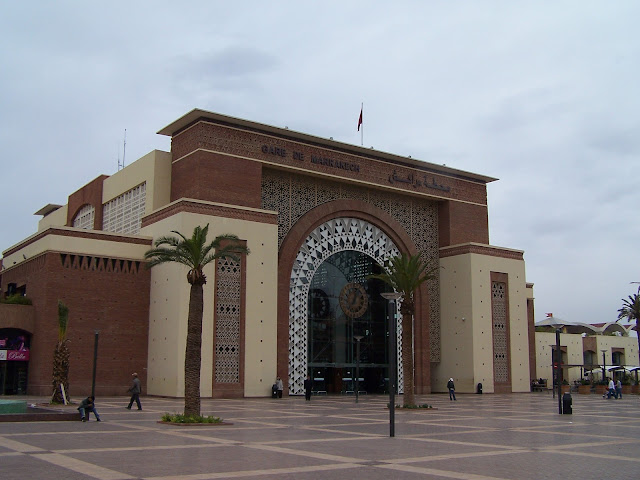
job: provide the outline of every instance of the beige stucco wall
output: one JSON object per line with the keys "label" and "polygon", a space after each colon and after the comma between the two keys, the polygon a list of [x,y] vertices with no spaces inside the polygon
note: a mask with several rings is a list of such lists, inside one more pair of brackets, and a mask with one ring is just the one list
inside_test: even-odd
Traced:
{"label": "beige stucco wall", "polygon": [[446,391],[447,378],[454,377],[457,391],[474,393],[477,383],[482,383],[484,393],[494,393],[491,295],[491,272],[507,273],[508,277],[510,343],[510,360],[512,391],[517,392],[529,391],[529,354],[527,324],[527,293],[524,261],[479,254],[462,254],[441,259],[440,284],[442,361],[434,366],[432,373],[432,391]]}
{"label": "beige stucco wall", "polygon": [[154,150],[147,154],[106,179],[103,183],[103,194],[102,203],[104,204],[146,181],[145,214],[147,214],[169,203],[170,199],[171,153],[158,150]]}
{"label": "beige stucco wall", "polygon": [[[47,251],[55,251],[97,256],[106,256],[114,258],[143,259],[145,251],[150,247],[146,245],[141,245],[109,240],[106,236],[124,238],[145,238],[138,235],[130,235],[107,233],[92,231],[93,235],[89,238],[83,238],[59,235],[53,229],[50,234],[46,234],[34,242],[28,243],[30,237],[24,240],[25,246],[13,253],[4,257],[3,262],[7,269],[24,261],[24,256],[28,259]],[[86,232],[88,231],[70,227],[57,227],[57,229],[75,232]]]}
{"label": "beige stucco wall", "polygon": [[[244,395],[248,397],[268,396],[276,375],[277,281],[277,225],[188,213],[179,213],[142,229],[143,234],[155,237],[168,234],[173,229],[189,235],[196,226],[209,224],[208,238],[212,240],[217,235],[228,233],[233,234],[246,241],[251,253],[246,259],[246,299],[244,360],[245,384]],[[175,266],[153,267],[151,274],[151,297],[149,331],[148,394],[184,397],[184,361],[189,295],[189,285],[186,280],[187,267]],[[207,282],[204,288],[203,331],[201,377],[201,397],[212,397],[214,313],[214,295],[215,275],[213,263],[204,268]]]}
{"label": "beige stucco wall", "polygon": [[41,218],[38,223],[38,232],[42,231],[52,226],[65,226],[67,222],[67,204],[59,208],[53,212]]}
{"label": "beige stucco wall", "polygon": [[441,339],[441,362],[433,366],[431,379],[433,392],[441,392],[446,391],[446,384],[449,378],[453,376],[456,386],[456,390],[460,392],[474,392],[475,383],[473,339],[474,332],[472,295],[468,293],[472,291],[472,282],[471,265],[469,255],[460,255],[441,259],[440,279]]}
{"label": "beige stucco wall", "polygon": [[[547,385],[551,387],[553,380],[552,359],[552,348],[556,343],[556,335],[552,332],[536,332],[535,336],[536,356],[536,378],[542,378],[547,380]],[[578,334],[568,334],[560,333],[560,340],[561,350],[563,351],[562,358],[563,365],[581,365],[583,362],[583,353],[582,336]],[[566,368],[563,372],[563,378],[570,382],[580,379],[580,367],[575,368]]]}
{"label": "beige stucco wall", "polygon": [[624,348],[624,365],[631,366],[639,366],[637,337],[628,337],[605,335],[600,335],[596,337],[597,341],[597,346],[598,360],[601,361],[602,357],[602,350],[608,350],[605,354],[607,365],[612,365],[612,348]]}
{"label": "beige stucco wall", "polygon": [[[636,337],[628,337],[605,335],[596,335],[589,338],[596,338],[596,357],[593,363],[602,366],[602,350],[606,350],[605,354],[606,366],[613,365],[612,354],[614,348],[624,348],[624,366],[638,366],[637,341]],[[536,344],[536,366],[537,378],[547,379],[547,384],[552,385],[552,350],[551,346],[556,344],[555,333],[547,332],[536,332],[535,336]],[[560,333],[560,346],[566,348],[566,353],[563,353],[563,363],[569,365],[583,365],[583,336],[579,334],[572,334]],[[581,370],[579,366],[565,369],[563,375],[570,383],[581,378]],[[596,369],[595,379],[599,380],[602,373]]]}
{"label": "beige stucco wall", "polygon": [[[171,177],[171,153],[158,150],[154,150],[104,180],[102,202],[103,204],[139,185],[146,181],[145,214],[149,214],[153,211],[169,203],[170,199]],[[38,232],[42,231],[52,226],[65,226],[67,222],[67,205],[64,205],[55,211],[39,220],[38,225]]]}

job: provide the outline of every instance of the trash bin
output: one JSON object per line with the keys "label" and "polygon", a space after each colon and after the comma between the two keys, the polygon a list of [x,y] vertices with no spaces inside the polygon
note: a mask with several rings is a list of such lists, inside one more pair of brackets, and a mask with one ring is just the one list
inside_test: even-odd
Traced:
{"label": "trash bin", "polygon": [[272,398],[277,398],[278,396],[277,386],[278,385],[274,384],[272,386]]}
{"label": "trash bin", "polygon": [[572,399],[571,394],[567,392],[563,394],[562,401],[562,413],[565,414],[572,414]]}
{"label": "trash bin", "polygon": [[483,392],[483,387],[482,383],[478,383],[477,385],[477,389],[476,393],[478,394],[482,394]]}

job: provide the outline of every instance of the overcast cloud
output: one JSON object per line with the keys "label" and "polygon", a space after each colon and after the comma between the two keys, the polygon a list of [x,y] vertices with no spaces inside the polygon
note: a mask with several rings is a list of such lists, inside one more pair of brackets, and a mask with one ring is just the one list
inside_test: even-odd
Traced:
{"label": "overcast cloud", "polygon": [[32,214],[47,203],[66,203],[68,195],[101,174],[113,174],[123,153],[123,135],[127,129],[126,160],[128,164],[153,149],[169,150],[169,139],[154,133],[195,107],[359,145],[360,135],[356,129],[360,106],[364,101],[364,144],[381,150],[499,178],[489,185],[490,244],[524,250],[528,281],[535,283],[536,321],[549,313],[573,321],[598,322],[615,320],[621,298],[635,292],[640,278],[639,228],[640,80],[640,3],[636,1],[427,1],[326,1],[318,2],[281,1],[119,2],[0,2],[0,142],[4,159],[0,180],[1,224],[0,247],[3,251],[36,231],[38,218]]}

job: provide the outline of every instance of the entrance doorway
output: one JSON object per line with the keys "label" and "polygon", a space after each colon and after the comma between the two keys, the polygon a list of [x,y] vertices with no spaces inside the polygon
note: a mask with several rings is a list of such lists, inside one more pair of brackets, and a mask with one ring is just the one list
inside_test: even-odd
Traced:
{"label": "entrance doorway", "polygon": [[19,329],[7,328],[9,329],[0,329],[0,395],[15,395],[26,394],[27,388],[28,363],[30,350],[30,335],[26,332]]}
{"label": "entrance doorway", "polygon": [[313,391],[340,394],[354,393],[356,386],[356,372],[358,364],[357,351],[358,338],[360,339],[359,374],[359,391],[363,393],[384,393],[388,391],[388,374],[389,360],[388,341],[389,335],[386,309],[387,303],[380,293],[390,291],[390,287],[380,280],[367,278],[371,275],[383,273],[382,267],[370,256],[356,250],[344,250],[328,257],[316,270],[311,281],[308,298],[308,373],[313,380]]}

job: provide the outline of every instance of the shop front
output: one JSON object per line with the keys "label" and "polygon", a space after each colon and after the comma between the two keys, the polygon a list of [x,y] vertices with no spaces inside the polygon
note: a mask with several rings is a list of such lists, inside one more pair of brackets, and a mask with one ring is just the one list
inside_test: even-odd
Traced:
{"label": "shop front", "polygon": [[0,329],[0,395],[19,395],[26,394],[27,388],[27,382],[28,366],[30,350],[30,336],[24,331],[17,329]]}

